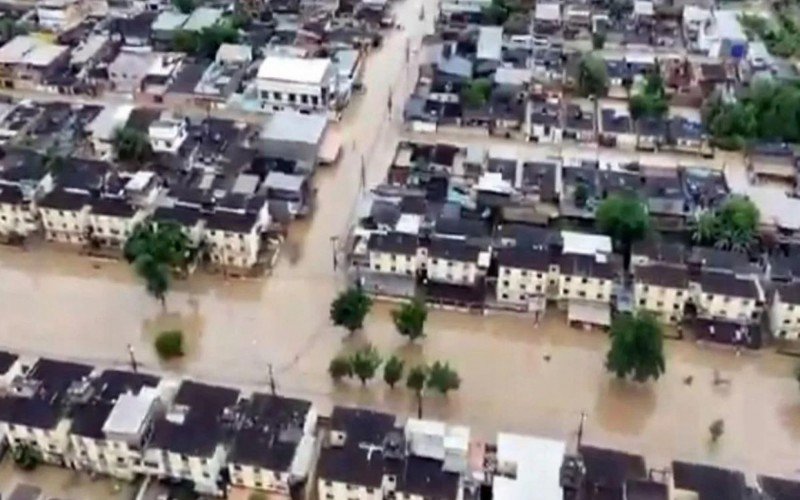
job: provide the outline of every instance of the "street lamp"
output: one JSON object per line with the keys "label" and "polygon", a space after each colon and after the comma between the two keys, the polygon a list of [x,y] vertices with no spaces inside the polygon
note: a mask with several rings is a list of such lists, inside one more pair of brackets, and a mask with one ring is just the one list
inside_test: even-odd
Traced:
{"label": "street lamp", "polygon": [[338,236],[330,236],[331,247],[332,253],[332,258],[333,270],[336,271],[338,267],[337,248]]}
{"label": "street lamp", "polygon": [[138,364],[135,357],[135,353],[133,348],[131,344],[127,343],[127,348],[129,356],[132,369],[134,373],[138,373]]}

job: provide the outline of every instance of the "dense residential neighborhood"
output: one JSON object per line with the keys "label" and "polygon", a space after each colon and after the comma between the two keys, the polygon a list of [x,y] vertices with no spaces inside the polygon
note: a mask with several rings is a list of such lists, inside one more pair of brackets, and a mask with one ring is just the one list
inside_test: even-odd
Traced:
{"label": "dense residential neighborhood", "polygon": [[[798,398],[800,327],[800,10],[790,2],[689,0],[234,0],[9,0],[0,5],[0,256],[7,331],[0,345],[0,496],[12,498],[184,498],[455,499],[783,500],[800,498],[797,470]],[[54,487],[46,477],[68,472],[74,480]],[[99,497],[81,481],[113,484]],[[70,279],[50,286],[50,273]]]}

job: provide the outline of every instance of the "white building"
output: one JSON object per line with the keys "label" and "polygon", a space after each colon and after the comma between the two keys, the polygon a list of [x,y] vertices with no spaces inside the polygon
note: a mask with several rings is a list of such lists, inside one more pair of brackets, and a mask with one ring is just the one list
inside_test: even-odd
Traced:
{"label": "white building", "polygon": [[296,57],[269,55],[260,65],[255,83],[262,109],[273,111],[292,109],[310,112],[327,112],[336,109],[337,103],[338,87],[337,83],[338,77],[336,68],[330,60],[325,58],[307,59]]}
{"label": "white building", "polygon": [[317,469],[318,498],[329,500],[370,500],[397,499],[420,500],[432,498],[439,500],[458,500],[462,499],[461,474],[466,461],[470,430],[462,427],[451,427],[435,422],[410,421],[406,428],[398,425],[394,416],[362,409],[335,407],[331,417],[331,426],[320,451]]}
{"label": "white building", "polygon": [[124,104],[120,105],[111,104],[107,106],[88,124],[87,129],[92,150],[94,154],[97,158],[107,160],[113,157],[114,153],[113,140],[117,130],[123,128],[126,124],[134,108],[133,105]]}
{"label": "white building", "polygon": [[91,382],[86,391],[84,402],[80,402],[73,407],[71,415],[69,465],[73,468],[106,475],[129,481],[144,471],[142,464],[142,452],[149,436],[155,416],[162,404],[158,377],[108,369]]}
{"label": "white building", "polygon": [[218,209],[205,219],[204,237],[208,250],[211,262],[223,267],[247,269],[252,268],[257,263],[261,247],[261,233],[269,224],[269,214],[265,203],[258,212],[237,212]]}
{"label": "white building", "polygon": [[448,15],[456,13],[471,13],[475,14],[480,13],[486,8],[487,8],[492,4],[491,0],[443,0],[439,3],[442,14]]}
{"label": "white building", "polygon": [[560,441],[536,437],[504,433],[499,433],[497,439],[497,470],[493,477],[492,488],[493,498],[509,500],[555,499],[562,498],[563,494],[560,483],[560,472],[566,449],[566,443]]}
{"label": "white building", "polygon": [[175,117],[169,112],[163,112],[159,119],[151,123],[148,130],[151,148],[155,152],[161,152],[165,153],[176,154],[188,136],[188,120]]}
{"label": "white building", "polygon": [[49,241],[74,244],[86,244],[88,235],[90,204],[90,196],[84,192],[76,192],[56,189],[44,196],[37,204],[38,211],[45,231],[45,238]]}
{"label": "white building", "polygon": [[700,50],[707,53],[708,57],[721,58],[732,58],[741,59],[747,56],[748,39],[739,19],[739,12],[734,10],[713,10],[710,18],[699,31],[697,43]]}
{"label": "white building", "polygon": [[728,272],[706,272],[702,273],[697,282],[691,285],[693,302],[697,309],[698,315],[706,318],[739,321],[745,323],[757,323],[763,311],[764,301],[764,293],[758,281],[752,277],[740,277]]}
{"label": "white building", "polygon": [[40,0],[36,2],[36,13],[39,26],[47,30],[55,32],[60,32],[77,25],[87,17],[90,1],[76,0]]}
{"label": "white building", "polygon": [[146,216],[145,212],[132,205],[124,198],[104,197],[90,200],[91,209],[88,215],[88,242],[101,247],[108,247],[121,249],[137,225],[143,222]]}
{"label": "white building", "polygon": [[463,240],[444,238],[437,238],[432,240],[425,255],[427,278],[432,281],[444,283],[470,286],[475,285],[480,277],[484,274],[489,265],[490,259],[490,253],[477,246],[472,245]]}
{"label": "white building", "polygon": [[386,234],[374,233],[368,238],[367,249],[369,253],[369,267],[373,272],[394,274],[414,278],[420,267],[420,261],[422,257],[417,236],[396,232]]}
{"label": "white building", "polygon": [[661,321],[669,323],[679,322],[683,317],[686,303],[689,296],[689,284],[687,271],[685,267],[656,264],[635,267],[634,275],[634,300],[636,307],[653,313],[658,316]]}
{"label": "white building", "polygon": [[183,381],[167,413],[155,422],[152,438],[144,453],[143,462],[148,473],[165,479],[193,481],[197,493],[212,495],[222,494],[220,486],[221,479],[220,474],[226,467],[227,450],[225,444],[226,429],[233,423],[234,409],[239,397],[239,392],[233,389],[207,385],[190,381]]}
{"label": "white building", "polygon": [[25,375],[16,378],[12,383],[7,393],[0,397],[0,434],[6,435],[11,449],[21,446],[27,446],[38,452],[46,463],[63,466],[67,461],[70,444],[69,436],[70,422],[65,416],[64,408],[77,398],[81,398],[89,376],[94,368],[89,366],[47,359],[39,359]]}
{"label": "white building", "polygon": [[25,238],[38,229],[39,225],[38,215],[33,207],[30,199],[27,199],[22,190],[19,186],[11,185],[0,185],[0,237],[7,240],[15,238]]}
{"label": "white building", "polygon": [[538,250],[519,247],[513,247],[497,250],[498,274],[495,300],[500,304],[531,311],[544,311],[549,290],[556,287],[549,286],[550,282],[558,279],[558,265],[547,250]]}
{"label": "white building", "polygon": [[315,436],[317,420],[317,412],[309,401],[256,393],[245,402],[244,423],[236,433],[227,461],[231,483],[236,486],[265,491],[288,498],[293,485],[303,483],[310,474],[316,446]]}
{"label": "white building", "polygon": [[796,340],[800,338],[800,283],[793,283],[779,287],[775,292],[769,311],[770,330],[775,338],[783,338],[792,340]]}

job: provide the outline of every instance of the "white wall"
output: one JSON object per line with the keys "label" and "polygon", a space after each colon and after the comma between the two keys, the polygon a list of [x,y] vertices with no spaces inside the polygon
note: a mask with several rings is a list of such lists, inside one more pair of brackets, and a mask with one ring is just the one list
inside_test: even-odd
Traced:
{"label": "white wall", "polygon": [[40,207],[39,212],[45,231],[45,236],[47,240],[65,243],[80,244],[85,244],[85,240],[86,230],[88,226],[88,219],[89,207],[87,206],[78,211],[53,209]]}
{"label": "white wall", "polygon": [[659,316],[661,320],[665,322],[674,323],[681,320],[683,316],[685,303],[689,295],[688,289],[683,289],[668,287],[664,287],[636,282],[634,288],[634,299],[636,307],[648,311],[652,312]]}

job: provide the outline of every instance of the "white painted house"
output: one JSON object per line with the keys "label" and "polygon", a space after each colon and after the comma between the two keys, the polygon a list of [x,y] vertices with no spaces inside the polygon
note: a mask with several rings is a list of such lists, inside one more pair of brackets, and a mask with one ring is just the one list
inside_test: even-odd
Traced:
{"label": "white painted house", "polygon": [[331,60],[326,58],[316,58],[308,59],[296,57],[270,55],[260,64],[255,83],[262,109],[272,111],[287,109],[293,109],[301,111],[327,113],[337,106],[338,80],[337,70]]}

